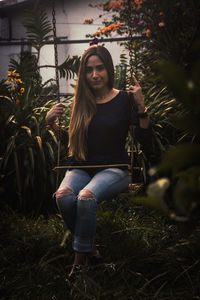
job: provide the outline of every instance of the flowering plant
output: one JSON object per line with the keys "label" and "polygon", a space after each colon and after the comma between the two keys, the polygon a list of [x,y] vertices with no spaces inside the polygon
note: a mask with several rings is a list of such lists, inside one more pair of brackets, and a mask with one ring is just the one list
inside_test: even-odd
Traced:
{"label": "flowering plant", "polygon": [[8,76],[6,82],[8,86],[8,90],[9,90],[12,97],[16,99],[15,100],[16,105],[18,105],[20,102],[19,98],[23,95],[25,90],[24,88],[24,84],[21,78],[19,73],[15,72],[17,71],[15,70],[11,71],[8,71]]}

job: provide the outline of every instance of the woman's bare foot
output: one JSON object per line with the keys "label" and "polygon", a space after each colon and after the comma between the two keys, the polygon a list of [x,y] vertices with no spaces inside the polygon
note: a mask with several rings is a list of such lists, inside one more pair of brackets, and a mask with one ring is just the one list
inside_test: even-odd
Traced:
{"label": "woman's bare foot", "polygon": [[69,274],[68,275],[69,279],[73,279],[77,277],[76,276],[81,274],[82,273],[84,268],[83,265],[73,264],[72,268]]}
{"label": "woman's bare foot", "polygon": [[81,273],[83,271],[84,265],[86,261],[87,253],[75,252],[74,261],[72,268],[68,276],[70,277],[68,278],[73,278],[74,276],[75,275]]}
{"label": "woman's bare foot", "polygon": [[102,257],[98,249],[94,249],[96,250],[92,250],[88,255],[88,257],[90,257],[91,259],[91,257],[99,259],[102,258]]}
{"label": "woman's bare foot", "polygon": [[95,245],[92,250],[88,255],[88,257],[90,264],[94,264],[95,265],[101,263],[103,258],[102,257],[99,251],[96,247]]}

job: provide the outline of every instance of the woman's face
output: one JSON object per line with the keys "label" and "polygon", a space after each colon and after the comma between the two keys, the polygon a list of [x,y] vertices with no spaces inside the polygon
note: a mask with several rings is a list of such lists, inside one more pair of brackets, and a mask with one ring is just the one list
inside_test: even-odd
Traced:
{"label": "woman's face", "polygon": [[109,81],[108,74],[103,62],[101,60],[97,55],[93,55],[89,57],[89,58],[86,65],[86,78],[89,85],[92,89],[94,91],[98,92],[98,90],[101,90],[101,92],[108,89],[108,83]]}

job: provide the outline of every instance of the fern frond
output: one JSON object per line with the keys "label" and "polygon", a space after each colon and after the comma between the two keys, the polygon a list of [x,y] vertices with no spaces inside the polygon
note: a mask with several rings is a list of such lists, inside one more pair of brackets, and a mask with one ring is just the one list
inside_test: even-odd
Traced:
{"label": "fern frond", "polygon": [[47,14],[44,9],[39,3],[37,0],[33,8],[25,11],[25,15],[24,17],[23,24],[26,29],[27,38],[31,45],[37,49],[39,52],[41,48],[45,43],[48,39],[52,37],[52,27],[51,23],[48,19]]}
{"label": "fern frond", "polygon": [[67,80],[70,79],[74,78],[74,77],[78,72],[79,67],[80,63],[80,57],[79,57],[76,55],[71,57],[69,56],[68,55],[66,59],[60,66],[59,64],[58,68],[60,75],[60,77],[66,78]]}

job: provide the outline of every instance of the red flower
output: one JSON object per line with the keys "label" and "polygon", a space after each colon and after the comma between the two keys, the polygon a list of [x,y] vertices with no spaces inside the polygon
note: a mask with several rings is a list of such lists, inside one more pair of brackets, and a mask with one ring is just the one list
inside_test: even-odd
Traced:
{"label": "red flower", "polygon": [[151,35],[151,31],[152,30],[148,29],[146,31],[146,36],[149,38]]}

